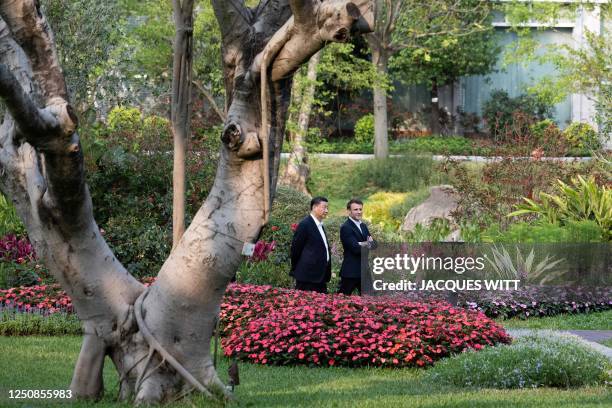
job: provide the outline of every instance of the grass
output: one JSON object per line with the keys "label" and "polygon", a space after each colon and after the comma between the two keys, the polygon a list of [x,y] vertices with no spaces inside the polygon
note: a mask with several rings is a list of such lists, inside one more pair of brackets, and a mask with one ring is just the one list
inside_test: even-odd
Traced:
{"label": "grass", "polygon": [[[390,369],[368,369],[269,367],[240,363],[241,385],[235,390],[236,402],[230,406],[254,406],[277,407],[293,406],[382,407],[404,406],[417,407],[500,407],[512,406],[531,407],[567,407],[602,406],[612,404],[612,395],[604,386],[584,387],[570,390],[560,389],[511,390],[478,389],[446,387],[424,382],[423,370],[413,369],[394,370]],[[117,377],[109,360],[103,374],[107,391],[104,398],[97,404],[78,402],[71,403],[40,400],[26,402],[7,401],[8,389],[65,389],[70,382],[73,367],[76,360],[81,340],[77,337],[0,337],[0,401],[0,406],[37,406],[105,407],[130,406],[114,402],[117,391]],[[190,402],[170,405],[174,407],[211,405],[201,397],[192,397]],[[218,368],[223,380],[227,381],[228,360],[222,358]]]}
{"label": "grass", "polygon": [[545,329],[560,330],[612,330],[612,310],[586,314],[566,314],[548,317],[535,318],[535,317],[524,320],[519,319],[499,320],[497,321],[507,328]]}

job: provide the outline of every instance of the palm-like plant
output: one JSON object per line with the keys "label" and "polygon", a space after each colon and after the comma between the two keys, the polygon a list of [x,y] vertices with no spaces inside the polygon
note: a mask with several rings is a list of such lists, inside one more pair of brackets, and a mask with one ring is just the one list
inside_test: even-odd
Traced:
{"label": "palm-like plant", "polygon": [[[567,272],[567,268],[564,268],[562,264],[566,259],[555,259],[548,254],[540,263],[535,263],[535,252],[533,248],[525,258],[517,246],[515,261],[506,248],[494,246],[491,251],[492,257],[487,256],[485,257],[498,277],[502,279],[519,279],[523,283],[528,280],[532,283],[543,285],[554,279],[558,278]],[[553,268],[558,268],[556,272],[552,272]]]}
{"label": "palm-like plant", "polygon": [[526,203],[518,205],[516,210],[507,216],[515,216],[527,214],[536,214],[543,218],[550,223],[564,223],[569,220],[594,220],[602,229],[606,238],[610,240],[612,236],[612,191],[604,185],[599,187],[592,176],[585,180],[581,175],[572,179],[572,186],[558,180],[557,185],[558,194],[550,194],[542,192],[539,195],[540,203],[528,198],[523,198]]}

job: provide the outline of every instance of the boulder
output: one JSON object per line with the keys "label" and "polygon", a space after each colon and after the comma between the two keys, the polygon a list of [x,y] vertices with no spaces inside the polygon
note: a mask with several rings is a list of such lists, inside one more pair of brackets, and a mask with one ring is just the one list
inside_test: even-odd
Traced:
{"label": "boulder", "polygon": [[456,223],[451,215],[452,212],[456,211],[458,207],[459,195],[453,186],[447,185],[431,186],[429,198],[419,205],[411,209],[406,216],[402,225],[402,231],[413,231],[416,225],[428,226],[434,218],[444,218],[449,220],[451,226],[458,229]]}

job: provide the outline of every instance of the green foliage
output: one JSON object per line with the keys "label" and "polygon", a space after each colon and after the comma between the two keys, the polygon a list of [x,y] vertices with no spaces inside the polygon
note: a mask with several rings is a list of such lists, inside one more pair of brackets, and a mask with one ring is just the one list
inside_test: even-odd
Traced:
{"label": "green foliage", "polygon": [[117,214],[104,223],[105,237],[115,255],[132,275],[137,277],[154,276],[159,270],[170,252],[171,246],[171,238],[168,226],[160,226],[149,220],[143,220],[133,214]]}
{"label": "green foliage", "polygon": [[518,279],[522,281],[540,285],[544,285],[552,279],[560,277],[566,271],[562,268],[565,261],[565,258],[557,259],[548,253],[544,259],[536,261],[534,248],[525,256],[517,246],[514,250],[514,257],[503,245],[498,248],[495,244],[491,250],[491,256],[485,257],[496,277],[502,279]]}
{"label": "green foliage", "polygon": [[355,140],[360,143],[371,145],[374,140],[374,118],[373,114],[367,114],[362,117],[356,122],[355,127]]}
{"label": "green foliage", "polygon": [[50,336],[73,335],[81,335],[82,331],[81,324],[76,314],[68,314],[59,312],[51,314],[47,316],[37,313],[29,312],[25,313],[7,309],[0,311],[0,336]]}
{"label": "green foliage", "polygon": [[128,133],[139,132],[142,126],[141,112],[138,108],[127,106],[117,106],[110,111],[107,118],[108,130],[111,132],[124,132]]}
{"label": "green foliage", "polygon": [[[492,71],[501,50],[494,28],[490,23],[491,15],[488,7],[477,7],[478,1],[468,1],[463,4],[474,9],[462,11],[460,19],[461,33],[451,31],[440,34],[417,37],[414,46],[402,49],[390,60],[390,67],[393,76],[408,84],[425,84],[430,88],[434,83],[440,86],[451,83],[462,76],[483,75]],[[446,29],[459,22],[452,18],[444,23]]]}
{"label": "green foliage", "polygon": [[275,257],[273,252],[273,256],[268,260],[257,262],[246,261],[241,264],[237,272],[236,278],[237,282],[242,283],[261,285],[270,285],[274,287],[291,288],[295,285],[293,279],[289,274],[290,265],[288,260],[280,261]]}
{"label": "green foliage", "polygon": [[421,137],[390,145],[390,150],[395,153],[412,152],[455,155],[491,155],[491,149],[477,146],[473,141],[467,138],[460,136],[443,137],[439,136],[429,136],[425,137]]}
{"label": "green foliage", "polygon": [[285,225],[290,225],[298,222],[310,212],[310,198],[305,194],[286,186],[281,185],[277,187],[274,201],[272,206],[271,215],[278,222]]}
{"label": "green foliage", "polygon": [[358,165],[353,179],[355,183],[363,183],[375,186],[377,190],[382,190],[392,192],[404,192],[414,190],[433,184],[440,184],[443,180],[440,174],[436,172],[432,158],[428,156],[415,156],[391,157],[386,159],[362,160]]}
{"label": "green foliage", "polygon": [[612,239],[612,191],[605,186],[599,186],[592,175],[586,180],[580,175],[572,179],[571,186],[557,179],[557,194],[549,194],[542,191],[539,195],[539,202],[525,197],[524,203],[517,206],[517,210],[509,214],[508,217],[529,214],[534,214],[552,224],[560,223],[562,225],[569,221],[594,220],[600,227],[607,240]]}
{"label": "green foliage", "polygon": [[18,236],[26,235],[25,227],[20,219],[16,213],[15,207],[9,202],[3,194],[0,194],[0,237],[4,237],[8,234],[14,234]]}
{"label": "green foliage", "polygon": [[563,131],[563,135],[570,145],[574,147],[591,149],[594,150],[599,149],[601,146],[598,136],[594,129],[588,123],[573,122]]}
{"label": "green foliage", "polygon": [[[171,145],[169,125],[167,120],[153,115],[142,116],[139,110],[127,107],[114,108],[107,127],[100,126],[86,130],[83,145],[88,168],[87,178],[94,205],[94,217],[105,232],[110,245],[121,262],[132,272],[138,276],[155,275],[170,251],[172,194],[171,182],[172,168],[172,156],[167,153]],[[187,172],[187,224],[207,195],[214,179],[219,148],[219,138],[213,128],[210,134],[198,134],[196,139],[190,141],[186,160]]]}
{"label": "green foliage", "polygon": [[[495,90],[490,94],[490,99],[483,104],[483,118],[490,134],[496,138],[507,138],[512,135],[523,136],[522,134],[529,130],[530,121],[540,121],[548,118],[552,118],[552,105],[532,95],[524,94],[512,99],[505,90]],[[527,128],[523,128],[524,124],[520,120],[523,115],[527,117],[525,121]]]}
{"label": "green foliage", "polygon": [[0,289],[5,289],[22,286],[31,286],[37,284],[40,278],[37,273],[33,270],[35,266],[33,263],[29,262],[20,263],[8,260],[0,260]]}
{"label": "green foliage", "polygon": [[407,241],[412,243],[439,242],[445,240],[452,231],[450,223],[446,218],[433,218],[427,227],[421,224],[417,224],[414,229],[406,234]]}
{"label": "green foliage", "polygon": [[364,203],[364,218],[371,221],[372,224],[376,224],[381,228],[385,230],[397,231],[403,220],[403,217],[393,217],[391,209],[400,205],[405,202],[409,193],[378,192],[368,197]]}
{"label": "green foliage", "polygon": [[604,383],[610,374],[606,374],[610,364],[603,355],[593,350],[575,337],[559,335],[552,332],[546,332],[538,335],[531,335],[518,338],[512,345],[491,347],[477,352],[470,352],[442,361],[426,374],[429,381],[436,384],[445,384],[464,387],[495,388],[521,388],[554,387],[565,388]]}
{"label": "green foliage", "polygon": [[[75,107],[81,112],[86,110],[92,99],[96,97],[102,78],[108,78],[107,72],[111,71],[113,67],[109,66],[109,57],[120,42],[120,23],[122,23],[119,2],[115,1],[79,0],[41,0],[45,15],[53,30],[61,66]],[[112,92],[110,86],[106,83],[108,90]]]}
{"label": "green foliage", "polygon": [[589,220],[583,220],[581,221],[569,221],[564,225],[550,224],[546,223],[542,224],[532,224],[524,222],[512,223],[505,232],[501,230],[498,224],[494,224],[483,233],[483,241],[487,242],[508,243],[559,243],[574,242],[578,243],[601,242],[604,240],[601,228],[595,221]]}

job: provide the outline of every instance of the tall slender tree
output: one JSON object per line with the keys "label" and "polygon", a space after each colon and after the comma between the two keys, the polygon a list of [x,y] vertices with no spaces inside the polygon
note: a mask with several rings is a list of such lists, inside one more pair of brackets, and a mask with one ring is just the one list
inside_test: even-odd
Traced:
{"label": "tall slender tree", "polygon": [[[372,54],[372,61],[381,77],[388,74],[389,61],[392,56],[401,50],[409,48],[418,49],[424,38],[448,35],[460,36],[488,29],[484,24],[488,16],[487,12],[479,13],[479,10],[490,10],[491,2],[487,0],[433,0],[426,2],[414,0],[373,0],[374,6],[375,31],[367,36]],[[384,158],[388,156],[388,132],[387,97],[386,89],[376,82],[373,91],[375,134],[375,141],[374,150],[376,158]],[[475,14],[482,15],[482,19],[468,19],[467,17]]]}
{"label": "tall slender tree", "polygon": [[171,117],[172,130],[174,146],[173,185],[173,249],[177,245],[185,229],[185,196],[186,182],[185,167],[187,144],[190,133],[190,116],[192,73],[193,47],[193,0],[173,0],[174,17],[176,30],[174,42]]}

